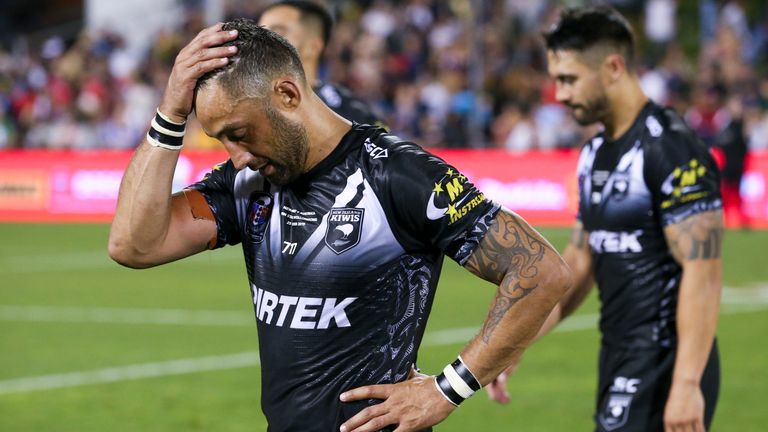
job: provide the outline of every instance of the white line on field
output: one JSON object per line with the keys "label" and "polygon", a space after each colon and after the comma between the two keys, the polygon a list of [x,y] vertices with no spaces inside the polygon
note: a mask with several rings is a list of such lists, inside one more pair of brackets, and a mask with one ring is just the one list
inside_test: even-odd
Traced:
{"label": "white line on field", "polygon": [[[0,321],[25,322],[53,322],[76,323],[172,325],[229,326],[252,326],[256,323],[252,313],[221,310],[146,309],[136,308],[84,307],[20,305],[0,305]],[[722,303],[725,308],[730,307],[763,309],[763,305],[768,304],[768,285],[748,288],[724,288]]]}
{"label": "white line on field", "polygon": [[[53,253],[49,254],[23,255],[5,256],[0,254],[0,273],[5,274],[34,273],[64,271],[75,271],[106,268],[119,269],[119,265],[110,259],[106,250],[100,250],[73,252],[62,254]],[[243,262],[242,253],[236,248],[231,248],[231,250],[225,249],[218,253],[202,253],[185,259],[174,264],[179,266],[196,265],[203,263],[233,263],[239,265]]]}
{"label": "white line on field", "polygon": [[92,384],[99,384],[183,374],[258,366],[259,362],[258,352],[253,351],[234,354],[182,359],[163,362],[144,363],[86,371],[21,378],[0,381],[0,395],[80,386]]}
{"label": "white line on field", "polygon": [[220,310],[201,310],[197,311],[177,309],[136,309],[126,308],[38,306],[0,305],[0,321],[63,322],[76,322],[122,324],[190,325],[215,326],[255,326],[255,319],[252,313]]}
{"label": "white line on field", "polygon": [[[163,362],[144,363],[86,371],[18,378],[0,381],[0,395],[29,392],[107,383],[211,371],[217,371],[258,366],[260,362],[257,351],[249,351],[235,354],[182,359]],[[464,327],[430,332],[425,335],[422,346],[427,347],[464,343],[471,339],[478,331],[479,327]],[[567,319],[553,331],[557,332],[568,332],[595,329],[599,314],[585,314],[573,316]],[[768,303],[738,306],[734,308],[724,308],[723,314],[734,314],[745,313],[768,308]]]}

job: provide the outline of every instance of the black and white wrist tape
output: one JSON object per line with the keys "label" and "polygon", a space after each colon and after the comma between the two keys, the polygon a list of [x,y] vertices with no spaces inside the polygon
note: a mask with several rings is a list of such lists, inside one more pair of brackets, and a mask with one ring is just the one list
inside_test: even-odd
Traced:
{"label": "black and white wrist tape", "polygon": [[441,374],[436,377],[436,385],[441,394],[451,403],[457,406],[462,402],[472,396],[476,391],[480,390],[481,386],[479,382],[463,361],[460,355],[452,364],[446,366]]}
{"label": "black and white wrist tape", "polygon": [[178,123],[172,121],[158,110],[156,116],[152,119],[150,128],[147,134],[147,141],[152,145],[156,147],[160,147],[171,150],[180,150],[183,145],[183,139],[185,132],[186,122]]}

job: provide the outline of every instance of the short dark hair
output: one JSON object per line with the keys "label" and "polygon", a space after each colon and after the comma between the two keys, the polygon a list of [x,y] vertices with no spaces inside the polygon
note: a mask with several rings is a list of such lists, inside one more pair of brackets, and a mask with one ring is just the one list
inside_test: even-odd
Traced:
{"label": "short dark hair", "polygon": [[244,18],[240,18],[224,23],[222,30],[238,30],[237,38],[221,46],[235,46],[239,49],[236,54],[231,57],[228,64],[220,68],[204,74],[196,83],[196,91],[203,87],[212,80],[216,80],[231,97],[266,97],[269,93],[269,87],[272,79],[281,74],[291,75],[305,84],[306,78],[300,58],[296,50],[288,41],[278,34],[263,27],[258,26],[255,21]]}
{"label": "short dark hair", "polygon": [[634,36],[631,26],[619,12],[609,6],[592,6],[594,7],[572,8],[565,9],[561,14],[560,19],[548,30],[543,33],[547,49],[552,51],[565,50],[572,50],[582,52],[599,45],[607,45],[620,51],[629,67],[634,64]]}
{"label": "short dark hair", "polygon": [[324,46],[327,46],[330,40],[334,24],[334,19],[329,9],[323,5],[317,2],[308,0],[281,0],[271,4],[262,10],[257,20],[260,20],[260,16],[274,7],[285,6],[294,8],[298,10],[303,21],[313,21],[319,25]]}

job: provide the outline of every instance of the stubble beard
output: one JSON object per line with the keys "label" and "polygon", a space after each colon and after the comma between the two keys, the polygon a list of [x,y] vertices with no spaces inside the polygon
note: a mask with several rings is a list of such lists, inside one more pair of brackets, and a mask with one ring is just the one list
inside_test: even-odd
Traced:
{"label": "stubble beard", "polygon": [[302,124],[289,120],[272,107],[267,107],[266,114],[272,127],[272,139],[270,144],[276,157],[269,162],[274,168],[274,173],[266,177],[269,182],[279,186],[284,186],[296,180],[304,171],[309,148],[309,141],[306,129]]}

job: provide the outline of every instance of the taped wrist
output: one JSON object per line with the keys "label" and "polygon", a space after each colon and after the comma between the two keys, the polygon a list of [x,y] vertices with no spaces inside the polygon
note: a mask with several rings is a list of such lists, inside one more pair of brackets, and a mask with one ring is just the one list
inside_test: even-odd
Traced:
{"label": "taped wrist", "polygon": [[471,396],[482,387],[479,382],[463,361],[460,355],[456,360],[444,368],[442,373],[435,378],[436,385],[441,394],[451,403],[456,406],[460,404]]}
{"label": "taped wrist", "polygon": [[185,132],[186,122],[178,123],[173,121],[158,110],[151,122],[151,126],[147,134],[147,141],[154,146],[177,151],[181,149],[183,145],[183,139]]}

